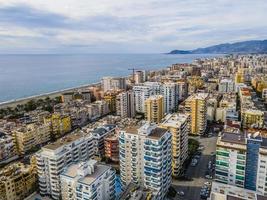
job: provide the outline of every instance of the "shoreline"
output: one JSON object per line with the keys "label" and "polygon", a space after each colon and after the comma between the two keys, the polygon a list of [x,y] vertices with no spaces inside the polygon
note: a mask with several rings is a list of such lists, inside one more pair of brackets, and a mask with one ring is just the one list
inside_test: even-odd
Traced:
{"label": "shoreline", "polygon": [[7,101],[3,102],[0,102],[0,109],[3,109],[9,107],[15,107],[19,104],[24,104],[31,100],[36,99],[43,99],[48,97],[53,98],[54,98],[60,95],[65,92],[71,92],[75,90],[82,89],[89,87],[97,86],[101,84],[101,82],[95,82],[97,83],[92,83],[78,86],[76,87],[68,88],[60,90],[44,93],[27,97],[25,97],[17,99]]}

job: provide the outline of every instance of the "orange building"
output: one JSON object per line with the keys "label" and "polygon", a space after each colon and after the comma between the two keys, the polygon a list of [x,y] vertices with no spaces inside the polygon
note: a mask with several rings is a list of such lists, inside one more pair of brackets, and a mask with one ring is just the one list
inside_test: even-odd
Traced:
{"label": "orange building", "polygon": [[111,135],[107,136],[104,140],[105,152],[105,157],[109,159],[114,162],[119,162],[119,144],[118,135],[116,134]]}

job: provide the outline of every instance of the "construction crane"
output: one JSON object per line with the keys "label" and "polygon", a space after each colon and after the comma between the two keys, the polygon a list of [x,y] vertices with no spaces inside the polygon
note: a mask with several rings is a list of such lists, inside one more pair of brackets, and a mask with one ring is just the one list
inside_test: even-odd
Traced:
{"label": "construction crane", "polygon": [[131,68],[127,70],[131,70],[132,72],[132,82],[134,83],[135,82],[134,79],[135,71],[138,70],[140,70],[135,68]]}

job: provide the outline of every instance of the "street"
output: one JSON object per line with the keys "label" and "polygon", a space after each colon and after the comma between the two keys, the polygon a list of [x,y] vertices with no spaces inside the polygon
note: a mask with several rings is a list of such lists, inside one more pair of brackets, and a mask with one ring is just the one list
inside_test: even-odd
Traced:
{"label": "street", "polygon": [[200,192],[201,188],[204,184],[204,183],[208,181],[211,182],[212,180],[205,179],[205,172],[207,168],[207,166],[212,157],[210,152],[215,152],[216,150],[216,142],[217,138],[218,137],[214,136],[209,138],[203,137],[199,138],[193,138],[198,140],[201,143],[199,144],[204,146],[204,150],[202,151],[202,155],[199,160],[199,163],[194,167],[190,166],[187,170],[186,174],[189,178],[193,178],[193,180],[191,181],[186,181],[174,180],[173,178],[173,182],[172,186],[177,190],[175,191],[183,191],[185,195],[180,197],[177,194],[175,199],[180,200],[199,200],[200,198]]}

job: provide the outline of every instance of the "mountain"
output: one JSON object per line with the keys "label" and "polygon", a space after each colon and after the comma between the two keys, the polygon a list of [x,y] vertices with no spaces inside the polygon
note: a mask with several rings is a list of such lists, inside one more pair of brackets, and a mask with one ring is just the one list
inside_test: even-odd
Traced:
{"label": "mountain", "polygon": [[248,41],[233,43],[228,43],[216,45],[204,48],[199,48],[192,50],[174,50],[168,53],[169,54],[223,54],[242,53],[267,53],[267,40],[250,40],[252,41]]}

